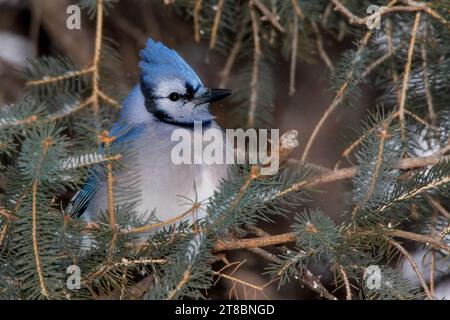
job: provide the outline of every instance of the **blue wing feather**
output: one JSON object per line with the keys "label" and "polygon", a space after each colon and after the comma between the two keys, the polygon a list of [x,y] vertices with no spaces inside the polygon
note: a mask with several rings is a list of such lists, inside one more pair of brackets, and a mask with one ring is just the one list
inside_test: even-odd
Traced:
{"label": "blue wing feather", "polygon": [[[81,217],[83,215],[87,208],[91,199],[95,196],[99,181],[101,178],[100,174],[103,167],[99,165],[91,169],[87,180],[83,187],[71,199],[66,210],[72,217],[77,218]],[[111,145],[112,150],[119,149],[121,145],[133,138],[141,132],[144,126],[142,125],[131,127],[126,124],[125,118],[123,115],[112,127],[110,131],[110,136],[115,136],[116,138]],[[99,153],[103,153],[103,145],[101,145]]]}

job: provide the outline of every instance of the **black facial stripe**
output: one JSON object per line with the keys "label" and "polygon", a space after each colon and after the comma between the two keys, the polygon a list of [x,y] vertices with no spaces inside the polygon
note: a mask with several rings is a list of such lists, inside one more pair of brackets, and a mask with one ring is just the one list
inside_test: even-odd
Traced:
{"label": "black facial stripe", "polygon": [[185,85],[186,90],[186,94],[181,96],[190,100],[194,98],[195,94],[198,90],[200,87],[200,85],[199,85],[194,89],[192,85],[191,84],[187,82]]}
{"label": "black facial stripe", "polygon": [[[155,100],[161,99],[165,99],[168,97],[154,96],[153,91],[150,87],[146,86],[144,81],[141,81],[141,86],[140,84],[141,91],[144,97],[145,105],[148,112],[155,116],[155,118],[162,122],[169,124],[175,125],[181,127],[190,128],[194,129],[194,122],[181,122],[176,120],[169,115],[165,112],[161,110],[156,107]],[[213,121],[209,120],[207,121],[203,121],[202,124],[203,128],[206,128],[210,126]]]}

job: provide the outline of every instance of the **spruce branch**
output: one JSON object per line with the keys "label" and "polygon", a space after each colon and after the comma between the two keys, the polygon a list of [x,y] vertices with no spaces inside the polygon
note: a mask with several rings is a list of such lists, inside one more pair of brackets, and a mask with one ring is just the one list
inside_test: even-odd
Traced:
{"label": "spruce branch", "polygon": [[[236,299],[239,299],[236,289],[237,285],[241,285],[244,290],[244,299],[246,300],[248,299],[247,292],[247,288],[254,292],[253,299],[256,299],[256,293],[258,292],[264,296],[265,298],[270,299],[265,295],[264,290],[270,283],[270,281],[262,285],[257,285],[244,280],[238,278],[233,275],[247,260],[238,261],[231,263],[225,258],[224,259],[225,266],[221,268],[221,269],[217,271],[213,271],[213,275],[217,276],[217,279],[214,284],[216,284],[221,278],[229,280],[232,284],[232,287],[229,292],[229,299],[231,299],[234,291]],[[224,273],[224,271],[229,269],[233,270],[228,274]]]}
{"label": "spruce branch", "polygon": [[370,199],[376,190],[376,186],[379,181],[379,176],[382,169],[383,162],[385,157],[384,155],[385,149],[385,144],[389,134],[388,131],[388,127],[386,122],[384,122],[377,132],[378,140],[378,144],[374,167],[373,171],[370,176],[370,180],[368,184],[367,190],[364,196],[354,207],[352,211],[352,218],[354,219],[358,210],[362,208]]}
{"label": "spruce branch", "polygon": [[[307,267],[302,267],[301,270],[295,269],[295,279],[299,281],[301,284],[306,286],[314,292],[325,298],[329,300],[337,300],[337,298],[327,290],[321,282],[319,277],[315,276]],[[251,247],[246,249],[254,253],[263,258],[269,262],[274,263],[279,265],[283,263],[281,259],[275,255],[259,247]],[[270,237],[271,235],[263,230],[257,227],[251,226],[246,227],[253,233],[261,237]],[[283,246],[279,247],[276,248],[285,254],[289,253],[289,249]]]}
{"label": "spruce branch", "polygon": [[400,95],[400,103],[398,108],[399,112],[399,118],[401,129],[402,140],[405,141],[406,137],[405,128],[405,110],[406,96],[409,82],[412,60],[416,38],[417,31],[420,21],[421,14],[418,11],[415,16],[414,24],[412,29],[410,41],[408,50],[407,61],[405,65],[403,78],[402,89]]}
{"label": "spruce branch", "polygon": [[[380,126],[373,126],[360,136],[354,141],[342,152],[341,157],[345,157],[345,158],[349,159],[350,154],[371,134]],[[404,109],[405,115],[407,115],[414,119],[414,120],[428,128],[429,128],[436,132],[439,130],[435,125],[429,123],[411,111]],[[397,110],[385,118],[383,124],[390,124],[393,120],[398,118],[401,113]],[[339,162],[335,166],[335,170],[339,163]]]}
{"label": "spruce branch", "polygon": [[149,224],[124,230],[123,232],[124,234],[133,233],[143,233],[147,232],[166,226],[173,224],[180,221],[184,218],[195,213],[198,208],[200,208],[201,203],[195,202],[189,209],[178,215],[172,218],[156,223]]}
{"label": "spruce branch", "polygon": [[332,0],[336,11],[338,11],[348,18],[349,24],[362,25],[368,25],[369,22],[378,19],[382,16],[390,13],[407,12],[414,12],[418,13],[422,10],[445,25],[448,25],[448,21],[447,21],[441,16],[436,12],[427,6],[426,4],[408,0],[404,1],[408,6],[400,6],[402,5],[392,6],[397,1],[391,1],[387,7],[381,7],[379,11],[372,14],[363,18],[357,16],[351,12],[348,8],[344,6],[340,0]]}
{"label": "spruce branch", "polygon": [[6,239],[6,235],[8,231],[8,224],[4,224],[4,225],[0,233],[0,249],[3,243],[4,239]]}
{"label": "spruce branch", "polygon": [[217,36],[221,20],[224,4],[225,0],[218,0],[217,8],[216,13],[214,19],[214,21],[211,32],[211,36],[210,40],[209,49],[212,50],[214,49],[217,41]]}
{"label": "spruce branch", "polygon": [[[44,86],[90,74],[92,85],[90,96],[76,106],[68,110],[58,113],[46,120],[50,122],[67,116],[82,109],[87,106],[92,106],[96,116],[99,112],[100,104],[99,100],[101,99],[114,107],[119,108],[122,106],[117,101],[109,96],[100,89],[100,68],[103,38],[104,0],[98,0],[96,3],[96,15],[95,38],[94,53],[92,65],[77,71],[69,71],[62,75],[54,76],[52,77],[46,76],[42,79],[28,81],[26,84],[29,87]],[[33,122],[38,120],[38,117],[32,118]]]}
{"label": "spruce branch", "polygon": [[408,260],[417,276],[421,285],[429,300],[433,300],[433,297],[428,286],[425,281],[421,272],[420,269],[415,261],[408,252],[401,244],[396,241],[389,239],[389,242],[402,253],[404,257]]}
{"label": "spruce branch", "polygon": [[[107,174],[106,178],[107,190],[107,200],[108,216],[109,226],[112,233],[111,240],[109,247],[108,262],[111,263],[113,259],[113,256],[116,245],[118,235],[118,231],[116,219],[116,206],[114,198],[114,193],[113,186],[114,188],[113,166],[111,161],[106,163]],[[116,138],[115,136],[110,136],[108,131],[104,131],[99,137],[99,140],[103,143],[106,153],[110,152],[110,147]]]}
{"label": "spruce branch", "polygon": [[45,77],[41,79],[37,80],[29,80],[24,84],[27,86],[37,86],[48,85],[57,82],[59,82],[70,79],[93,73],[95,68],[94,66],[90,66],[92,67],[83,68],[80,70],[73,71],[69,71],[62,75],[51,77]]}
{"label": "spruce branch", "polygon": [[[325,63],[329,69],[331,73],[334,73],[335,67],[324,47],[324,42],[318,26],[316,22],[315,21],[311,21],[311,25],[314,33],[316,37],[316,44],[319,55]],[[292,1],[296,3],[296,0]]]}
{"label": "spruce branch", "polygon": [[199,23],[200,18],[200,14],[203,0],[196,0],[195,2],[193,14],[194,30],[195,41],[198,43],[198,41],[199,43],[201,38],[200,25],[200,21]]}
{"label": "spruce branch", "polygon": [[[32,183],[31,190],[32,201],[31,208],[32,228],[31,226],[33,247],[34,259],[36,270],[38,277],[39,281],[40,291],[43,296],[48,299],[49,297],[49,293],[45,279],[39,250],[38,237],[38,233],[37,229],[38,227],[37,196],[39,180],[35,179]],[[54,143],[53,139],[49,136],[44,139],[41,143],[42,145],[38,163],[36,167],[35,177],[39,176],[40,171],[42,167],[48,151],[49,147]]]}
{"label": "spruce branch", "polygon": [[[334,170],[318,176],[310,178],[309,180],[301,181],[292,185],[292,186],[280,192],[277,196],[280,197],[292,192],[296,192],[303,188],[308,188],[323,184],[351,178],[358,173],[359,167],[355,166],[342,169]],[[404,170],[422,168],[431,165],[435,165],[442,161],[442,162],[450,160],[449,156],[443,156],[450,151],[450,144],[433,155],[425,157],[415,157],[402,159],[393,164],[393,169],[399,169]]]}
{"label": "spruce branch", "polygon": [[33,246],[35,262],[36,267],[36,271],[38,275],[40,288],[41,288],[41,293],[45,298],[49,298],[49,294],[46,283],[44,277],[42,267],[39,251],[38,241],[37,228],[37,189],[38,183],[36,180],[32,185],[32,210],[31,214],[32,218],[32,232]]}
{"label": "spruce branch", "polygon": [[232,47],[225,64],[223,68],[220,73],[221,76],[220,87],[226,87],[233,67],[235,64],[238,56],[242,48],[244,37],[246,33],[247,29],[246,29],[249,18],[247,13],[245,17],[241,23],[240,28]]}
{"label": "spruce branch", "polygon": [[432,124],[435,125],[437,117],[435,111],[434,112],[433,98],[431,92],[428,74],[429,70],[428,69],[428,63],[427,50],[425,45],[425,41],[427,34],[427,28],[425,28],[424,37],[421,42],[420,46],[422,62],[422,68],[424,88],[426,96],[427,104],[428,108],[429,118],[430,119]]}
{"label": "spruce branch", "polygon": [[247,126],[252,128],[255,124],[255,116],[257,109],[258,89],[259,75],[261,55],[262,55],[261,48],[259,33],[259,25],[254,8],[255,1],[251,0],[249,3],[249,7],[252,24],[252,28],[254,45],[253,54],[252,71],[250,87],[251,89],[250,102],[247,119]]}
{"label": "spruce branch", "polygon": [[342,265],[338,265],[339,272],[341,273],[344,283],[346,292],[346,300],[352,300],[352,296],[351,287],[347,273]]}
{"label": "spruce branch", "polygon": [[[239,239],[219,240],[214,244],[213,252],[217,252],[242,249],[255,248],[280,245],[297,241],[297,235],[293,232],[289,232],[276,235],[262,237]],[[410,240],[421,243],[427,244],[439,249],[450,252],[450,246],[429,236],[396,229],[387,229],[383,231],[386,236],[396,237]],[[352,234],[363,235],[375,235],[374,231],[355,230]]]}
{"label": "spruce branch", "polygon": [[296,78],[297,60],[298,60],[297,56],[298,48],[298,19],[297,14],[293,14],[293,25],[292,30],[293,28],[291,59],[290,72],[290,76],[289,95],[293,95],[294,94],[296,90],[296,86],[295,82]]}
{"label": "spruce branch", "polygon": [[285,28],[279,23],[279,19],[281,19],[276,15],[275,15],[259,0],[250,0],[250,4],[251,6],[255,6],[263,15],[263,19],[261,20],[266,20],[268,21],[272,24],[275,29],[282,33],[286,32]]}
{"label": "spruce branch", "polygon": [[[435,280],[436,260],[436,252],[435,250],[431,250],[431,257],[429,277],[429,288],[430,294],[433,298],[435,295]],[[430,231],[430,237],[435,237],[436,216],[437,214],[435,209],[432,214],[431,228]]]}
{"label": "spruce branch", "polygon": [[446,208],[438,201],[437,201],[430,196],[428,196],[427,199],[434,208],[444,217],[449,220],[450,220],[450,214]]}

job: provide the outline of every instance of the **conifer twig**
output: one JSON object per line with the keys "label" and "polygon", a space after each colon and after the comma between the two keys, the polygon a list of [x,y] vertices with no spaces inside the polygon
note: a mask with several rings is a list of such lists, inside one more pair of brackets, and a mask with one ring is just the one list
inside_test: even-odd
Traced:
{"label": "conifer twig", "polygon": [[[436,251],[432,249],[431,252],[431,259],[430,268],[429,279],[430,277],[429,283],[430,293],[434,298],[435,286],[435,278],[436,258]],[[432,215],[431,228],[430,233],[430,237],[434,237],[435,235],[436,214],[437,214],[436,210],[434,210]]]}
{"label": "conifer twig", "polygon": [[[309,154],[310,149],[323,125],[328,118],[339,105],[341,102],[350,84],[354,79],[353,69],[351,69],[347,75],[345,80],[341,86],[337,91],[330,105],[326,109],[322,116],[314,128],[308,140],[302,155],[301,160],[302,162],[306,161]],[[372,33],[370,29],[364,36],[358,49],[356,55],[360,55],[362,51],[365,47]]]}
{"label": "conifer twig", "polygon": [[[337,298],[326,289],[321,282],[319,278],[312,273],[306,266],[301,271],[297,270],[296,273],[297,274],[295,278],[303,285],[307,286],[308,288],[317,293],[321,296],[329,300],[337,300]],[[277,256],[259,247],[246,248],[269,262],[280,263],[281,261]],[[250,231],[262,237],[270,237],[271,235],[259,228],[254,226],[247,226]],[[288,249],[283,246],[278,248],[279,250],[286,253]]]}
{"label": "conifer twig", "polygon": [[435,200],[430,196],[428,197],[427,198],[428,202],[441,214],[448,220],[450,220],[450,212],[449,212],[443,207],[441,203]]}
{"label": "conifer twig", "polygon": [[423,289],[429,300],[433,300],[433,297],[429,289],[417,264],[405,248],[399,243],[389,238],[389,242],[400,251],[403,255],[409,262],[411,266],[416,274]]}
{"label": "conifer twig", "polygon": [[[217,252],[224,251],[254,248],[273,246],[283,244],[294,242],[297,240],[297,235],[293,232],[289,232],[276,235],[252,238],[237,239],[217,240],[212,251]],[[411,240],[413,241],[427,244],[436,248],[450,252],[450,246],[429,236],[396,229],[387,229],[383,231],[386,236],[396,237]],[[353,234],[359,234],[368,235],[375,234],[374,231],[362,230],[353,231]]]}
{"label": "conifer twig", "polygon": [[388,127],[386,122],[384,122],[381,129],[378,133],[379,140],[378,142],[377,153],[374,168],[372,174],[371,174],[367,192],[363,199],[356,205],[352,211],[352,218],[354,219],[358,210],[362,208],[369,200],[375,191],[378,180],[379,175],[383,163],[384,155],[384,150],[386,138],[388,137]]}
{"label": "conifer twig", "polygon": [[211,50],[215,48],[215,45],[217,40],[217,36],[218,32],[224,5],[225,0],[218,0],[217,9],[214,20],[211,32],[211,36],[209,48]]}
{"label": "conifer twig", "polygon": [[284,34],[286,30],[284,28],[279,22],[279,16],[275,15],[259,0],[250,0],[250,3],[252,7],[253,5],[259,9],[259,10],[263,15],[264,19],[268,21],[273,25],[275,29]]}
{"label": "conifer twig", "polygon": [[261,50],[260,40],[259,33],[259,26],[253,4],[255,3],[254,0],[250,0],[249,5],[250,14],[252,23],[253,39],[254,45],[253,56],[252,71],[250,87],[251,88],[250,103],[248,114],[247,126],[252,128],[255,124],[255,120],[257,108],[258,98],[258,92],[259,72],[261,56],[262,55]]}
{"label": "conifer twig", "polygon": [[[31,208],[32,228],[32,240],[35,266],[39,281],[41,293],[44,297],[49,298],[49,293],[46,284],[40,257],[38,239],[38,219],[37,204],[38,180],[34,180],[32,184],[31,192],[32,200]],[[42,149],[37,166],[36,172],[38,172],[42,166],[49,148],[54,142],[51,137],[46,137],[42,142]]]}
{"label": "conifer twig", "polygon": [[311,21],[311,25],[314,33],[316,37],[316,42],[317,48],[319,55],[325,63],[332,73],[334,73],[334,66],[328,54],[325,50],[323,42],[323,39],[317,24],[315,21]]}
{"label": "conifer twig", "polygon": [[[106,163],[107,174],[106,178],[107,192],[107,200],[108,216],[109,226],[112,233],[111,240],[109,248],[108,261],[110,264],[112,261],[114,252],[118,236],[117,231],[116,215],[115,208],[114,192],[113,187],[114,182],[112,161]],[[116,138],[114,136],[110,137],[108,131],[104,131],[99,138],[104,145],[105,151],[109,152],[110,147]]]}
{"label": "conifer twig", "polygon": [[95,43],[94,52],[93,67],[94,69],[92,75],[92,103],[95,115],[97,115],[99,111],[99,66],[101,55],[101,51],[103,36],[102,30],[103,28],[103,9],[104,11],[103,2],[105,0],[97,0],[96,17],[96,24]]}
{"label": "conifer twig", "polygon": [[220,73],[221,78],[220,87],[224,88],[226,86],[232,69],[235,63],[242,46],[243,39],[245,35],[246,31],[246,27],[248,20],[248,13],[241,23],[240,29],[233,44],[232,48],[229,54],[224,67]]}
{"label": "conifer twig", "polygon": [[51,77],[45,77],[41,79],[35,80],[30,80],[25,83],[26,86],[34,86],[47,85],[56,82],[58,82],[66,80],[80,76],[92,73],[94,71],[94,67],[92,66],[90,67],[80,69],[82,70],[71,71],[67,72],[62,75]]}
{"label": "conifer twig", "polygon": [[293,17],[293,29],[291,55],[290,74],[289,95],[292,95],[291,96],[295,93],[296,89],[296,76],[298,47],[298,18],[296,14],[294,14]]}
{"label": "conifer twig", "polygon": [[230,291],[230,296],[233,289],[235,292],[235,288],[236,284],[240,284],[244,287],[248,287],[254,290],[259,292],[265,296],[267,299],[267,297],[263,292],[265,288],[270,282],[265,284],[265,285],[260,286],[238,278],[232,275],[238,270],[238,268],[246,261],[242,261],[232,270],[231,274],[226,274],[222,271],[227,268],[233,264],[228,264],[218,271],[213,271],[214,275],[218,276],[218,281],[221,277],[222,278],[229,280],[233,283],[233,287]]}
{"label": "conifer twig", "polygon": [[431,121],[432,124],[435,124],[436,120],[436,114],[434,110],[433,102],[428,75],[428,65],[427,50],[424,41],[426,40],[422,40],[421,45],[422,66],[423,80],[425,93],[427,102],[429,117]]}
{"label": "conifer twig", "polygon": [[405,141],[406,137],[405,128],[405,109],[406,97],[410,75],[412,60],[413,53],[416,39],[416,35],[420,20],[421,15],[419,11],[416,14],[414,23],[411,35],[407,57],[407,61],[405,65],[403,79],[402,89],[400,95],[400,103],[398,108],[399,112],[399,118],[401,129],[402,140]]}
{"label": "conifer twig", "polygon": [[[103,37],[104,0],[97,0],[96,13],[95,41],[94,54],[92,65],[77,71],[71,71],[59,76],[49,77],[45,77],[42,79],[29,81],[25,84],[28,86],[35,86],[46,85],[85,75],[91,75],[92,83],[92,90],[90,96],[79,104],[78,106],[71,109],[69,111],[57,113],[44,121],[48,122],[58,120],[82,109],[87,106],[92,106],[96,115],[99,113],[99,99],[102,99],[109,104],[119,109],[122,106],[117,101],[109,96],[100,89],[100,65]],[[30,118],[23,120],[25,124],[32,122],[38,121],[39,119],[36,115],[32,115]],[[19,123],[16,125],[20,125],[23,123]]]}
{"label": "conifer twig", "polygon": [[185,217],[191,214],[197,210],[200,206],[200,204],[196,202],[195,202],[192,207],[187,210],[184,212],[174,217],[161,222],[149,224],[142,226],[136,227],[129,229],[124,230],[123,232],[124,234],[135,233],[143,233],[172,224],[183,219]]}
{"label": "conifer twig", "polygon": [[190,271],[186,270],[184,273],[182,278],[175,288],[171,291],[166,299],[167,300],[171,300],[176,296],[177,292],[181,290],[181,289],[188,281],[190,277]]}
{"label": "conifer twig", "polygon": [[[331,171],[318,176],[313,177],[308,180],[301,181],[292,185],[288,188],[278,193],[276,197],[284,196],[289,193],[298,191],[303,188],[307,188],[326,183],[334,182],[340,180],[351,178],[357,174],[359,169],[356,165],[355,167],[350,167]],[[430,156],[424,157],[416,157],[401,159],[394,163],[393,168],[404,170],[420,168],[431,165],[435,165],[441,161],[450,161],[450,156],[443,156],[450,151],[450,144]]]}
{"label": "conifer twig", "polygon": [[[448,25],[448,22],[441,16],[436,12],[428,7],[425,3],[420,3],[413,1],[404,1],[409,5],[405,6],[400,6],[402,5],[394,6],[380,7],[379,11],[372,14],[363,18],[359,17],[354,14],[347,8],[343,5],[341,1],[337,0],[331,0],[335,6],[335,10],[341,13],[346,16],[350,24],[363,25],[367,25],[369,22],[381,17],[382,16],[390,13],[407,12],[415,12],[417,13],[423,11],[439,21],[444,25]],[[392,1],[391,4],[395,3],[397,1]]]}
{"label": "conifer twig", "polygon": [[4,224],[4,225],[0,233],[0,249],[2,245],[8,231],[8,224]]}
{"label": "conifer twig", "polygon": [[200,21],[199,23],[200,18],[200,14],[202,6],[202,0],[196,0],[195,2],[193,14],[194,28],[194,34],[195,40],[197,43],[200,42],[201,37],[200,28]]}
{"label": "conifer twig", "polygon": [[37,272],[42,295],[47,298],[49,298],[49,293],[46,285],[42,267],[39,251],[37,231],[37,189],[38,183],[36,180],[32,185],[32,210],[31,214],[32,218],[32,233],[33,249],[35,261],[36,269]]}
{"label": "conifer twig", "polygon": [[352,300],[352,295],[351,288],[347,273],[342,265],[338,265],[339,270],[342,276],[342,278],[344,282],[346,293],[346,300]]}

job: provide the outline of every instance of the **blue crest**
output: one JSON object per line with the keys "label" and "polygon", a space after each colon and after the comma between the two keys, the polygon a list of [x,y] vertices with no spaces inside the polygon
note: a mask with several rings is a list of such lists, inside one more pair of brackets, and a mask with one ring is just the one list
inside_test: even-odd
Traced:
{"label": "blue crest", "polygon": [[203,85],[199,77],[193,70],[177,52],[167,47],[160,42],[156,42],[151,39],[147,41],[146,47],[140,52],[141,61],[139,65],[141,69],[143,82],[144,81],[151,86],[165,78],[171,79],[175,77],[186,81],[195,86],[199,85]]}

